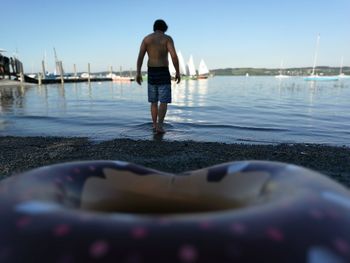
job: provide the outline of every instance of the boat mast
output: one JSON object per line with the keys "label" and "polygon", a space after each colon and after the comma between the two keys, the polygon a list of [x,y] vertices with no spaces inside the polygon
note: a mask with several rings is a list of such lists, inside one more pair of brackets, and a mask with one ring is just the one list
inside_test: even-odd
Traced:
{"label": "boat mast", "polygon": [[315,53],[314,57],[314,61],[312,73],[311,75],[313,76],[315,73],[315,69],[317,60],[318,50],[320,38],[320,34],[318,34],[317,39]]}
{"label": "boat mast", "polygon": [[341,62],[339,75],[342,75],[343,62],[344,58],[342,55],[341,60]]}
{"label": "boat mast", "polygon": [[280,67],[280,75],[284,75],[282,74],[283,70],[283,60],[281,60]]}
{"label": "boat mast", "polygon": [[59,63],[55,47],[52,49],[54,49],[55,63],[56,74],[59,74],[60,70],[59,67]]}

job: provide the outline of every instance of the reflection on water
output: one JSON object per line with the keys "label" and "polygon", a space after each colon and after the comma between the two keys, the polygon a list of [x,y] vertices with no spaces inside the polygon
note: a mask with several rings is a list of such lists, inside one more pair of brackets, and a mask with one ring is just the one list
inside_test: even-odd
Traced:
{"label": "reflection on water", "polygon": [[202,80],[185,80],[181,82],[177,85],[173,85],[172,91],[173,103],[176,107],[172,107],[172,110],[170,114],[168,114],[167,119],[175,122],[184,123],[190,123],[195,121],[193,118],[193,111],[188,109],[199,109],[206,106],[207,101],[208,85],[208,80],[204,79]]}
{"label": "reflection on water", "polygon": [[205,106],[206,100],[207,100],[208,86],[208,80],[206,79],[203,79],[199,80],[185,80],[176,85],[173,86],[172,97],[173,95],[173,100],[176,104],[180,106],[195,107]]}
{"label": "reflection on water", "polygon": [[27,90],[23,87],[20,86],[16,87],[0,87],[0,112],[5,112],[11,110],[11,109],[22,108],[24,107],[24,103],[23,98],[26,91]]}
{"label": "reflection on water", "polygon": [[96,82],[20,87],[0,87],[0,135],[34,135],[71,136],[86,136],[98,141],[119,137],[142,139],[198,140],[209,141],[263,143],[286,142],[307,142],[350,145],[350,115],[348,99],[350,95],[350,80],[332,82],[307,82],[300,78],[294,78],[279,80],[269,77],[215,77],[202,80],[184,80],[179,84],[173,84],[172,89],[173,102],[170,106],[166,118],[166,134],[162,138],[154,137],[151,128],[151,121],[147,99],[147,83],[140,86],[133,82],[129,83]]}

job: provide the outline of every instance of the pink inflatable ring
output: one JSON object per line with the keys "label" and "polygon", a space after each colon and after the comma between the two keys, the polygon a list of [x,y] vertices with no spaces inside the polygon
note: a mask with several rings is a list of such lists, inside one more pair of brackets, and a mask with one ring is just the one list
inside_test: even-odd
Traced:
{"label": "pink inflatable ring", "polygon": [[119,161],[93,161],[61,164],[40,168],[0,181],[0,262],[165,262],[309,262],[350,262],[350,192],[339,184],[313,171],[287,164],[258,161],[247,161],[227,163],[178,175],[164,173],[133,164]]}

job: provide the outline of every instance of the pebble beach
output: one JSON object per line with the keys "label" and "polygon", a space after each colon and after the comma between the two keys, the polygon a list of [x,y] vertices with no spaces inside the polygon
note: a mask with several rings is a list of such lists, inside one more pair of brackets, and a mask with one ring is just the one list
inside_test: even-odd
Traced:
{"label": "pebble beach", "polygon": [[91,142],[88,138],[66,137],[19,137],[1,136],[0,141],[0,179],[10,176],[35,168],[43,166],[65,162],[92,160],[118,160],[132,162],[151,168],[157,169],[165,172],[180,173],[226,162],[246,160],[263,160],[284,162],[301,166],[317,171],[350,188],[350,147],[338,147],[315,144],[287,144],[267,145],[245,144],[231,144],[211,142],[179,141],[168,141],[160,139],[148,140],[114,139],[97,143]]}

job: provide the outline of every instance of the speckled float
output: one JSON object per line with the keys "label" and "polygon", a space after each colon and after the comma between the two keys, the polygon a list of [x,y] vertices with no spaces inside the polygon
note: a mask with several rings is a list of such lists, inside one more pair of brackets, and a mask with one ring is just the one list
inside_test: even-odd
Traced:
{"label": "speckled float", "polygon": [[39,168],[17,176],[13,176],[0,182],[0,262],[7,262],[234,262],[350,262],[350,192],[344,187],[317,173],[297,166],[280,163],[253,161],[227,163],[178,175],[164,173],[129,163],[117,161],[93,161],[87,162],[69,163]]}

